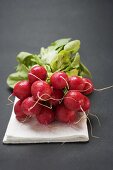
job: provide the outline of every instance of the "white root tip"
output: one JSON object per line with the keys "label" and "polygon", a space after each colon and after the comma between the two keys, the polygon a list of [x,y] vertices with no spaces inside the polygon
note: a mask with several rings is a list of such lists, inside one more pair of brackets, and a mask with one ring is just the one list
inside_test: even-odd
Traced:
{"label": "white root tip", "polygon": [[8,98],[8,100],[10,103],[6,105],[10,105],[15,103],[10,99],[13,95],[13,92]]}
{"label": "white root tip", "polygon": [[95,114],[93,114],[88,111],[88,115],[90,115],[96,118],[100,127],[101,127],[101,123],[97,115]]}
{"label": "white root tip", "polygon": [[113,88],[113,85],[109,86],[103,88],[97,89],[96,88],[93,90],[97,91],[101,91],[106,90],[112,88]]}
{"label": "white root tip", "polygon": [[80,105],[80,108],[84,114],[86,114],[87,120],[89,121],[90,128],[91,132],[91,137],[96,138],[100,138],[97,136],[93,135],[93,128],[90,120],[88,116],[88,113],[87,115],[86,113],[83,109]]}

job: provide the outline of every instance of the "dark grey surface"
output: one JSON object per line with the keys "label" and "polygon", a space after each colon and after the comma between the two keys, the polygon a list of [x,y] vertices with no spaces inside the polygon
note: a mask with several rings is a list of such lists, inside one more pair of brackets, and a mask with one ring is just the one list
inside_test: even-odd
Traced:
{"label": "dark grey surface", "polygon": [[41,46],[47,46],[52,41],[64,37],[70,37],[81,40],[81,48],[80,52],[82,61],[88,66],[92,73],[95,86],[99,88],[113,84],[113,1],[111,0],[57,0],[10,0],[12,1],[4,0],[0,0],[0,89],[0,97],[1,95],[0,104],[0,170],[11,170],[36,169],[40,170],[44,169],[53,170],[60,170],[64,169],[79,170],[109,170],[113,169],[113,89],[102,92],[95,92],[91,97],[92,106],[90,110],[94,113],[97,113],[103,127],[99,127],[97,121],[91,117],[93,128],[93,133],[101,138],[97,139],[90,137],[89,143],[70,143],[62,145],[60,144],[51,144],[7,145],[2,145],[2,140],[11,114],[12,106],[6,106],[7,102],[7,98],[10,93],[6,84],[6,79],[9,73],[13,72],[16,64],[16,56],[19,51],[37,52]]}

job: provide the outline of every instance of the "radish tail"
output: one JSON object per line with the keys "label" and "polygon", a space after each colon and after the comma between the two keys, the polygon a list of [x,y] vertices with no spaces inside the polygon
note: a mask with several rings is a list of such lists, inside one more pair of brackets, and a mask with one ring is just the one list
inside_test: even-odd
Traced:
{"label": "radish tail", "polygon": [[100,127],[101,127],[101,123],[97,115],[95,114],[93,114],[88,111],[88,115],[90,115],[96,118]]}
{"label": "radish tail", "polygon": [[87,117],[90,127],[91,133],[91,137],[96,138],[100,138],[97,136],[93,135],[93,128],[90,120],[88,116],[88,113],[87,115],[86,113],[80,105],[80,107],[81,109],[84,114],[86,114],[86,118]]}
{"label": "radish tail", "polygon": [[10,103],[6,105],[10,105],[15,103],[10,99],[14,94],[13,93],[8,97],[8,100]]}
{"label": "radish tail", "polygon": [[98,89],[95,88],[94,90],[97,91],[101,91],[106,90],[112,88],[113,88],[113,85],[110,86]]}

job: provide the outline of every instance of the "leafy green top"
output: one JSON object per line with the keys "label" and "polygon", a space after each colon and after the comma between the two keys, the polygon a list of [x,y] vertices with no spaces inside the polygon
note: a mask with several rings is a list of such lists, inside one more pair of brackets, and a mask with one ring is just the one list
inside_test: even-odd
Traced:
{"label": "leafy green top", "polygon": [[87,67],[83,65],[83,64],[80,60],[80,55],[78,52],[80,48],[80,41],[78,40],[70,41],[71,39],[69,38],[65,38],[67,39],[60,39],[52,43],[51,44],[51,45],[46,48],[44,48],[42,47],[39,54],[33,54],[26,52],[20,52],[17,56],[17,60],[18,64],[16,68],[16,72],[9,75],[7,79],[7,83],[9,87],[13,88],[15,84],[19,81],[28,79],[28,72],[32,66],[37,65],[44,66],[46,69],[48,73],[48,77],[47,80],[48,82],[50,77],[54,72],[59,71],[63,71],[67,73],[69,77],[70,76],[77,75],[82,77],[87,76],[91,78],[91,74]]}

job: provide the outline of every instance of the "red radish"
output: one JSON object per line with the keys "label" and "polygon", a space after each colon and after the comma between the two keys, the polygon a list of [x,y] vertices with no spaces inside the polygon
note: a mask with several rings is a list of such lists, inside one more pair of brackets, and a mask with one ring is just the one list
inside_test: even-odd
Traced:
{"label": "red radish", "polygon": [[56,120],[64,123],[74,123],[72,122],[76,121],[77,117],[77,112],[75,111],[70,110],[65,107],[63,103],[59,105],[57,105],[55,115],[56,113]]}
{"label": "red radish", "polygon": [[69,81],[68,82],[70,91],[71,90],[79,90],[79,91],[84,89],[85,85],[85,84],[82,78],[81,78],[77,76],[71,76],[73,77],[69,77]]}
{"label": "red radish", "polygon": [[37,120],[42,124],[46,124],[45,125],[52,123],[55,119],[55,116],[53,111],[50,109],[46,107],[43,107],[40,113],[41,114],[36,115]]}
{"label": "red radish", "polygon": [[17,83],[16,84],[14,87],[13,91],[13,95],[17,97],[22,100],[30,96],[31,96],[31,87],[30,83],[26,80],[22,80],[24,81],[21,81]]}
{"label": "red radish", "polygon": [[23,112],[21,109],[21,107],[22,101],[20,100],[18,100],[14,106],[14,112],[16,116],[16,119],[19,121],[24,121],[27,117]]}
{"label": "red radish", "polygon": [[85,86],[83,90],[83,94],[87,95],[93,92],[94,90],[94,86],[91,80],[87,78],[82,78],[85,84]]}
{"label": "red radish", "polygon": [[17,116],[23,114],[21,108],[22,101],[20,100],[18,100],[14,106],[14,111]]}
{"label": "red radish", "polygon": [[52,90],[50,86],[47,82],[43,81],[36,81],[32,84],[31,88],[31,92],[35,100],[37,100],[41,98],[43,100],[48,100],[49,99],[52,92]]}
{"label": "red radish", "polygon": [[32,116],[30,115],[39,114],[40,113],[42,106],[39,104],[37,103],[35,106],[36,101],[34,101],[33,97],[29,97],[27,98],[22,102],[21,107],[22,110],[24,114],[28,115]]}
{"label": "red radish", "polygon": [[16,119],[21,122],[25,122],[29,120],[28,119],[27,120],[28,116],[24,114],[22,115],[16,116]]}
{"label": "red radish", "polygon": [[[90,101],[88,97],[84,96],[84,105],[82,106],[82,109],[79,110],[81,112],[83,112],[83,111],[88,111],[90,107]],[[83,110],[82,110],[83,109]]]}
{"label": "red radish", "polygon": [[84,103],[84,95],[83,95],[79,92],[75,90],[69,90],[65,96],[64,97],[64,103],[65,107],[71,110],[78,110],[76,111],[80,110],[80,107],[83,107]]}
{"label": "red radish", "polygon": [[59,105],[60,100],[62,99],[64,94],[62,90],[52,88],[51,98],[53,98],[49,100],[49,102],[51,105],[56,106],[58,103]]}
{"label": "red radish", "polygon": [[[42,80],[46,80],[47,75],[47,71],[46,70],[43,66],[39,66],[35,65],[36,66],[32,67],[28,74],[28,78],[30,83],[32,83],[36,81],[41,79]],[[33,75],[34,75],[34,76],[33,77]]]}
{"label": "red radish", "polygon": [[51,76],[50,81],[53,87],[57,89],[62,89],[66,87],[67,85],[68,87],[68,77],[66,73],[62,72],[56,72]]}

